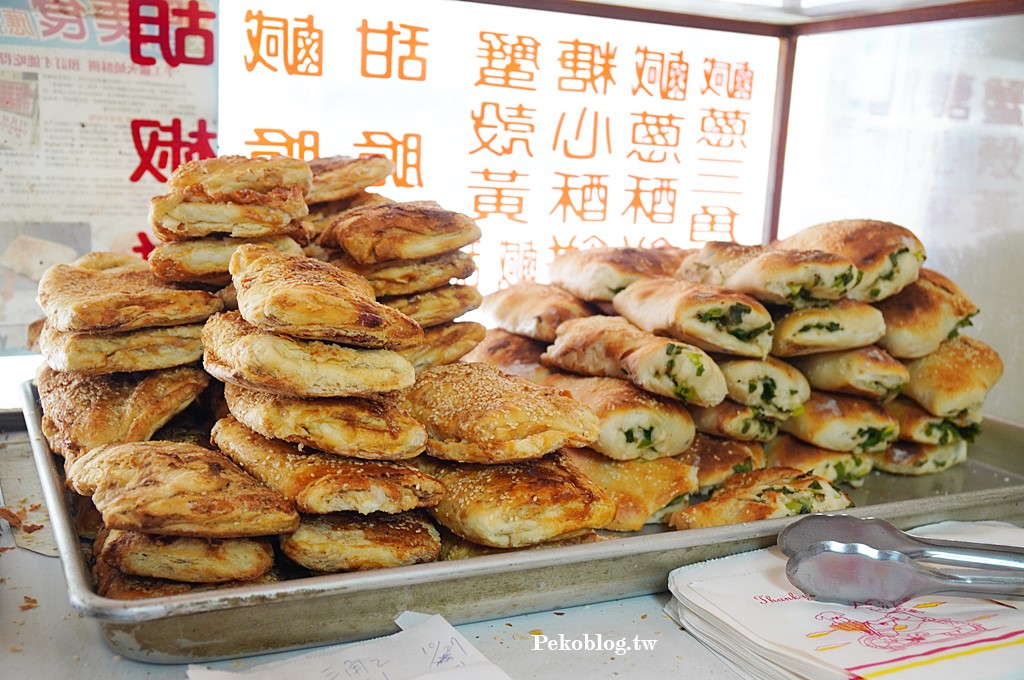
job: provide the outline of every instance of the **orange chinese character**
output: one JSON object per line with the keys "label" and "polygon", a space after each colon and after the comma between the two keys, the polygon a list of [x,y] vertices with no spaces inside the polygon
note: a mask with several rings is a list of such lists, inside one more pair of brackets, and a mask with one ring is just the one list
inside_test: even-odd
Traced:
{"label": "orange chinese character", "polygon": [[737,140],[741,146],[746,147],[744,137],[746,130],[746,118],[749,114],[739,111],[725,111],[712,108],[710,109],[702,109],[705,113],[701,121],[701,129],[702,135],[696,143],[703,143],[713,147],[732,147]]}
{"label": "orange chinese character", "polygon": [[474,123],[473,129],[480,145],[469,153],[473,154],[485,149],[498,156],[511,155],[517,143],[522,145],[527,156],[533,156],[530,146],[530,137],[534,133],[533,114],[536,110],[521,105],[504,107],[505,116],[497,102],[482,102],[479,112],[470,112]]}
{"label": "orange chinese character", "polygon": [[527,187],[501,186],[502,183],[513,184],[527,175],[513,171],[505,173],[492,171],[486,169],[482,171],[475,171],[471,174],[481,175],[486,185],[473,185],[468,188],[487,193],[475,193],[474,200],[475,219],[483,219],[495,214],[500,214],[512,221],[526,223],[522,216],[524,205],[524,198],[522,194],[528,191]]}
{"label": "orange chinese character", "polygon": [[585,92],[588,88],[597,94],[600,81],[602,94],[606,94],[608,85],[615,83],[612,72],[615,67],[613,63],[617,50],[607,43],[603,48],[597,45],[574,40],[570,42],[560,41],[560,44],[570,46],[563,50],[559,59],[560,65],[570,74],[558,78],[558,89],[562,91],[577,92]]}
{"label": "orange chinese character", "polygon": [[479,77],[475,84],[529,90],[537,89],[532,85],[535,74],[539,67],[537,57],[540,43],[534,38],[527,36],[519,36],[513,41],[508,40],[506,34],[482,31],[478,34],[483,45],[479,48],[479,56],[486,64],[479,69]]}
{"label": "orange chinese character", "polygon": [[536,277],[537,253],[532,240],[523,243],[504,241],[500,242],[500,253],[501,277],[498,283],[498,288],[505,288],[521,281],[534,281]]}
{"label": "orange chinese character", "polygon": [[[364,18],[358,30],[361,36],[361,76],[371,78],[391,78],[393,68],[392,63],[394,55],[394,38],[400,34],[393,23],[389,20],[385,29],[371,29]],[[429,45],[419,40],[417,35],[420,31],[427,32],[427,28],[403,24],[398,26],[409,34],[397,43],[407,48],[407,54],[398,56],[398,79],[403,80],[422,81],[426,79],[426,59],[416,54],[417,48]],[[371,37],[380,39],[378,44],[371,45]]]}
{"label": "orange chinese character", "polygon": [[257,136],[255,140],[243,142],[246,146],[260,147],[251,152],[250,156],[254,157],[282,155],[309,161],[319,157],[319,136],[317,131],[311,131],[303,130],[294,136],[281,129],[257,128],[252,131]]}
{"label": "orange chinese character", "polygon": [[702,206],[702,212],[692,215],[690,230],[690,240],[694,242],[711,241],[731,241],[735,240],[733,236],[734,221],[737,213],[725,206]]}
{"label": "orange chinese character", "polygon": [[0,8],[0,21],[5,27],[4,35],[10,37],[22,37],[35,39],[37,36],[28,11],[9,8]]}
{"label": "orange chinese character", "polygon": [[704,77],[705,83],[701,91],[703,95],[709,92],[719,96],[724,95],[731,99],[750,99],[752,94],[753,71],[749,67],[748,62],[741,62],[734,64],[711,58],[705,58]]}
{"label": "orange chinese character", "polygon": [[549,250],[551,250],[555,258],[567,252],[575,251],[579,249],[575,244],[576,235],[570,237],[568,243],[564,244],[559,243],[557,235],[552,235],[552,244]]}
{"label": "orange chinese character", "polygon": [[574,141],[578,142],[583,141],[583,149],[578,152],[570,151],[569,146],[569,140],[562,139],[562,128],[567,114],[562,112],[557,125],[552,150],[558,151],[558,142],[562,140],[562,152],[567,158],[582,159],[590,159],[595,157],[599,143],[598,138],[603,128],[604,140],[608,153],[612,151],[610,131],[610,120],[608,116],[604,116],[603,127],[601,123],[599,111],[594,111],[589,126],[590,137],[589,141],[584,138],[585,134],[584,129],[588,124],[587,117],[587,108],[583,107],[575,126]]}
{"label": "orange chinese character", "polygon": [[[636,66],[636,82],[631,91],[635,95],[641,90],[652,96],[656,95],[665,100],[684,101],[687,93],[689,63],[684,60],[682,51],[668,55],[651,51],[643,47],[638,47],[636,51],[639,56]],[[652,92],[647,86],[654,88],[656,92]]]}
{"label": "orange chinese character", "polygon": [[364,143],[353,144],[356,147],[368,149],[372,153],[380,153],[387,152],[395,167],[392,176],[397,187],[404,187],[423,186],[420,170],[421,156],[421,136],[417,134],[407,134],[399,138],[386,131],[363,131]]}
{"label": "orange chinese character", "polygon": [[677,193],[672,185],[675,180],[671,178],[645,178],[629,175],[634,181],[634,187],[630,190],[631,200],[623,214],[633,210],[633,224],[637,222],[638,215],[641,211],[651,223],[672,223],[674,219],[674,211]]}
{"label": "orange chinese character", "polygon": [[42,39],[48,39],[57,38],[70,41],[83,41],[87,39],[88,34],[84,19],[87,13],[87,9],[80,0],[31,0],[30,9],[37,13]]}
{"label": "orange chinese character", "polygon": [[555,173],[563,179],[562,185],[553,187],[559,192],[559,198],[549,214],[554,214],[560,207],[562,212],[562,221],[565,222],[570,209],[581,221],[604,221],[607,209],[607,187],[604,183],[605,175],[574,175],[563,173]]}
{"label": "orange chinese character", "polygon": [[633,124],[631,142],[635,145],[643,147],[649,147],[646,154],[635,148],[628,154],[627,158],[636,158],[643,162],[660,163],[666,161],[670,150],[676,163],[680,162],[677,151],[681,135],[681,130],[679,122],[685,119],[670,114],[662,115],[643,112],[630,114],[638,119]]}
{"label": "orange chinese character", "polygon": [[322,55],[323,31],[315,27],[313,15],[294,18],[292,27],[289,31],[289,19],[267,16],[261,11],[254,13],[248,9],[245,18],[246,23],[255,22],[255,28],[247,28],[247,37],[253,56],[245,58],[245,66],[251,73],[259,64],[274,72],[278,71],[277,63],[290,75],[303,75],[318,76],[322,75]]}

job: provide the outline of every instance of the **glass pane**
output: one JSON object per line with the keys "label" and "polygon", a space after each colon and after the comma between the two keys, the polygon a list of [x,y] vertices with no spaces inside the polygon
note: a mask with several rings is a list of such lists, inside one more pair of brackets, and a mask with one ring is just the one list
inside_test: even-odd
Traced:
{"label": "glass pane", "polygon": [[1007,373],[986,404],[986,413],[1021,422],[1024,396],[1019,389],[1024,359],[1017,336],[1024,332],[1024,313],[1018,297],[1024,278],[1019,260],[1024,245],[1024,63],[1024,16],[860,30],[799,39],[779,233],[783,237],[811,224],[839,218],[864,217],[892,221],[914,230],[924,241],[928,257],[925,266],[950,276],[980,306],[981,312],[967,333],[996,347],[1007,364]]}
{"label": "glass pane", "polygon": [[220,4],[220,153],[301,155],[305,157],[381,153],[393,158],[397,170],[377,192],[400,201],[428,199],[477,219],[485,235],[474,251],[480,271],[474,281],[484,293],[520,280],[545,280],[546,265],[561,250],[599,245],[687,245],[715,238],[759,242],[763,225],[778,46],[777,39],[442,0],[389,0],[366,4],[303,1],[286,4],[227,1]]}

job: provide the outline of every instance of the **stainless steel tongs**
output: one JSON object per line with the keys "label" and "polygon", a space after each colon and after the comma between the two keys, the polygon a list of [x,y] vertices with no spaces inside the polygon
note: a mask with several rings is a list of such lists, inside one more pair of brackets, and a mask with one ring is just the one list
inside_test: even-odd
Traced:
{"label": "stainless steel tongs", "polygon": [[[893,607],[916,597],[931,595],[1024,599],[1024,548],[987,544],[914,537],[879,519],[863,519],[850,515],[809,515],[788,525],[778,536],[778,546],[788,558],[786,573],[793,585],[816,600],[852,605],[867,604],[884,607]],[[951,565],[963,568],[942,570],[931,567],[929,563]]]}

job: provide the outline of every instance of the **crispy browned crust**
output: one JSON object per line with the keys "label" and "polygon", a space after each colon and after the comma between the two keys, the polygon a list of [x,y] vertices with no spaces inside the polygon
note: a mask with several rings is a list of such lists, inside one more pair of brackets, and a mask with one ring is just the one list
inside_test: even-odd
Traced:
{"label": "crispy browned crust", "polygon": [[281,549],[291,560],[315,572],[328,573],[386,568],[435,561],[440,553],[440,537],[437,530],[428,518],[416,511],[394,515],[381,514],[361,515],[354,513],[335,513],[328,515],[304,516],[298,530],[281,537]]}
{"label": "crispy browned crust", "polygon": [[756,470],[731,477],[709,500],[686,507],[669,515],[669,524],[676,529],[704,528],[814,512],[834,511],[850,507],[853,503],[847,494],[823,478],[791,468],[774,467]]}
{"label": "crispy browned crust", "polygon": [[68,484],[76,492],[91,496],[108,528],[172,535],[219,538],[270,535],[294,530],[299,518],[290,502],[246,473],[224,454],[187,443],[149,441],[97,447],[75,460],[67,469]]}
{"label": "crispy browned crust", "polygon": [[194,363],[202,358],[201,323],[139,329],[115,333],[58,332],[46,323],[39,338],[40,348],[49,366],[57,370],[96,374],[156,370]]}
{"label": "crispy browned crust", "polygon": [[511,375],[535,382],[550,371],[540,364],[540,358],[547,348],[546,344],[526,337],[513,334],[501,329],[489,328],[479,344],[461,358],[464,363],[482,363],[494,366]]}
{"label": "crispy browned crust", "polygon": [[329,257],[330,263],[343,269],[360,275],[368,280],[377,296],[409,295],[426,291],[448,284],[453,279],[466,279],[476,271],[476,264],[471,255],[462,251],[457,250],[434,257],[410,261],[391,261],[368,265],[359,264],[343,251],[335,251]]}
{"label": "crispy browned crust", "polygon": [[562,391],[537,385],[508,375],[489,365],[474,363],[456,363],[427,369],[418,375],[415,385],[401,393],[399,404],[425,426],[428,435],[427,452],[435,457],[466,462],[495,463],[538,458],[562,446],[585,446],[599,438],[599,422],[592,412]]}
{"label": "crispy browned crust", "polygon": [[135,255],[102,251],[95,251],[84,254],[69,264],[74,266],[101,271],[147,270],[148,266],[146,261]]}
{"label": "crispy browned crust", "polygon": [[390,350],[355,348],[329,342],[296,339],[263,331],[246,322],[237,311],[213,315],[203,328],[204,368],[219,380],[254,389],[290,396],[331,397],[354,396],[393,391],[413,385],[415,372],[411,364],[399,354]]}
{"label": "crispy browned crust", "polygon": [[450,322],[479,307],[483,298],[475,287],[461,284],[449,284],[427,291],[407,296],[383,297],[380,302],[393,308],[412,319],[424,329]]}
{"label": "crispy browned crust", "polygon": [[313,204],[345,199],[386,178],[394,169],[393,161],[382,155],[372,154],[358,157],[336,156],[314,159],[308,163],[313,175],[311,188],[306,198],[308,204]]}
{"label": "crispy browned crust", "polygon": [[303,194],[309,191],[312,175],[309,165],[304,160],[283,156],[264,156],[252,158],[239,155],[228,155],[185,162],[176,168],[166,183],[170,191],[200,191],[211,199],[222,200],[231,200],[231,196],[243,190],[257,193],[297,186]]}
{"label": "crispy browned crust", "polygon": [[684,251],[672,248],[601,247],[566,252],[558,256],[549,266],[548,273],[551,283],[568,291],[581,300],[611,300],[616,293],[637,279],[656,276],[672,276],[682,259]]}
{"label": "crispy browned crust", "polygon": [[812,391],[810,398],[804,404],[803,411],[780,423],[779,429],[811,444],[836,451],[859,452],[883,450],[899,436],[899,422],[878,402],[854,396],[816,391]]}
{"label": "crispy browned crust", "polygon": [[37,299],[54,329],[60,331],[120,331],[159,326],[167,326],[201,322],[224,307],[222,301],[211,293],[199,290],[191,290],[162,282],[147,270],[117,268],[100,270],[70,265],[56,265],[47,271],[40,282]]}
{"label": "crispy browned crust", "polygon": [[639,531],[653,514],[681,495],[695,493],[698,488],[697,468],[673,458],[622,461],[612,460],[590,449],[566,449],[565,454],[571,463],[607,493],[617,507],[614,519],[602,528],[613,531]]}
{"label": "crispy browned crust", "polygon": [[1004,365],[999,353],[989,345],[977,339],[964,336],[960,336],[942,343],[937,350],[923,357],[906,362],[910,375],[910,381],[903,393],[935,416],[954,417],[966,412],[976,412],[980,410],[989,392],[1003,375]]}
{"label": "crispy browned crust", "polygon": [[903,359],[922,357],[938,349],[939,345],[952,333],[956,331],[960,323],[978,312],[978,308],[952,280],[930,269],[922,269],[916,282],[909,285],[897,294],[876,304],[885,319],[886,335],[877,343],[892,356]]}
{"label": "crispy browned crust", "polygon": [[564,321],[593,315],[594,311],[590,306],[563,289],[556,286],[527,281],[523,281],[487,295],[484,299],[481,309],[495,322],[496,326],[510,332],[550,343],[555,340],[557,327]]}
{"label": "crispy browned crust", "polygon": [[479,344],[485,338],[486,330],[482,324],[467,321],[446,323],[426,329],[423,343],[416,347],[399,352],[412,364],[417,373],[433,366],[438,366],[456,362]]}
{"label": "crispy browned crust", "polygon": [[871,345],[882,338],[885,333],[885,321],[880,311],[870,304],[850,299],[841,299],[826,307],[796,309],[777,319],[774,332],[771,353],[780,357],[790,357],[829,351],[838,351]]}
{"label": "crispy browned crust", "polygon": [[898,441],[884,451],[872,453],[874,468],[893,474],[916,476],[939,473],[967,460],[967,443],[962,440],[943,445],[927,444],[908,441]]}
{"label": "crispy browned crust", "polygon": [[331,341],[363,347],[395,349],[415,346],[423,340],[423,333],[416,321],[393,308],[377,302],[370,284],[361,277],[315,259],[281,252],[259,245],[242,245],[232,254],[230,266],[241,315],[250,323],[264,330],[305,339]]}
{"label": "crispy browned crust", "polygon": [[53,371],[44,365],[37,374],[36,381],[44,417],[44,432],[52,450],[66,457],[69,462],[97,446],[147,440],[161,427],[195,400],[209,384],[209,376],[197,367],[178,367],[146,373],[123,373],[91,376],[85,374]]}
{"label": "crispy browned crust", "polygon": [[719,286],[723,285],[725,280],[746,263],[767,251],[764,245],[745,245],[728,241],[712,241],[704,244],[702,248],[693,251],[684,258],[672,276],[676,278],[697,283]]}
{"label": "crispy browned crust", "polygon": [[903,389],[909,381],[909,372],[905,365],[874,344],[856,349],[816,353],[798,357],[791,357],[786,360],[803,373],[813,388],[818,390],[838,392],[880,400],[890,400]]}
{"label": "crispy browned crust", "polygon": [[94,557],[97,561],[101,560],[122,572],[130,575],[196,583],[217,583],[254,580],[266,574],[274,564],[274,551],[268,538],[237,538],[215,539],[159,535],[111,529],[102,544],[102,552]]}
{"label": "crispy browned crust", "polygon": [[370,264],[395,260],[408,260],[430,257],[461,248],[480,238],[482,232],[473,220],[465,215],[445,210],[432,200],[414,202],[372,205],[352,210],[338,218],[324,230],[319,239],[321,245],[331,248],[341,248],[359,263]]}
{"label": "crispy browned crust", "polygon": [[396,202],[382,195],[361,190],[347,197],[337,200],[312,204],[308,206],[309,211],[306,221],[311,225],[313,233],[317,236],[324,231],[329,224],[340,217],[342,213],[359,207]]}
{"label": "crispy browned crust", "polygon": [[417,421],[393,404],[383,399],[368,399],[355,397],[335,398],[303,398],[284,396],[241,387],[228,383],[224,389],[224,396],[232,415],[248,427],[268,438],[279,439],[338,455],[380,460],[401,460],[417,455],[425,448],[426,432]]}
{"label": "crispy browned crust", "polygon": [[828,222],[808,227],[777,243],[777,247],[789,249],[822,250],[842,255],[850,260],[861,269],[867,271],[874,270],[885,265],[891,252],[905,247],[924,252],[924,247],[911,230],[889,222],[863,219],[846,219]]}
{"label": "crispy browned crust", "polygon": [[160,241],[167,242],[219,234],[235,237],[246,238],[292,234],[295,229],[295,222],[308,214],[302,190],[298,185],[287,188],[277,188],[264,192],[241,190],[213,200],[200,189],[191,188],[169,194],[153,196],[150,201],[149,226]]}
{"label": "crispy browned crust", "polygon": [[228,455],[254,477],[295,503],[300,512],[319,514],[342,511],[398,513],[415,508],[434,505],[441,499],[444,489],[436,479],[409,466],[397,463],[354,459],[303,449],[280,440],[269,439],[247,428],[232,416],[218,421],[213,430],[213,441]]}
{"label": "crispy browned crust", "polygon": [[414,460],[417,467],[438,478],[447,490],[440,504],[428,510],[441,524],[464,539],[483,545],[501,548],[520,547],[569,537],[603,527],[614,518],[615,505],[606,493],[578,470],[560,451],[537,460],[497,465],[451,463],[423,457]]}
{"label": "crispy browned crust", "polygon": [[279,235],[252,240],[226,237],[212,237],[192,239],[161,244],[151,252],[148,261],[157,278],[166,281],[189,282],[217,285],[226,285],[232,282],[229,267],[230,257],[237,247],[245,243],[255,242],[286,252],[301,254],[302,250],[296,240],[287,235]]}
{"label": "crispy browned crust", "polygon": [[696,466],[698,470],[698,483],[702,490],[720,486],[730,477],[745,471],[764,468],[766,464],[766,454],[762,444],[754,441],[747,442],[697,433],[691,446],[682,454],[675,458],[681,462]]}

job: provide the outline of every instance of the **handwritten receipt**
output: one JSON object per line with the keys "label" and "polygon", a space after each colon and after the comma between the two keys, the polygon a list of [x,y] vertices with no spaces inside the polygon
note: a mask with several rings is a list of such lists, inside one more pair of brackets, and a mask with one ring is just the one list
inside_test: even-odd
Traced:
{"label": "handwritten receipt", "polygon": [[216,670],[194,665],[188,667],[188,680],[278,680],[283,677],[316,678],[322,680],[339,680],[351,678],[362,680],[414,680],[420,678],[428,680],[511,680],[509,676],[487,659],[441,616],[405,612],[395,620],[402,632],[366,642],[308,652],[284,660],[271,662],[237,672]]}

